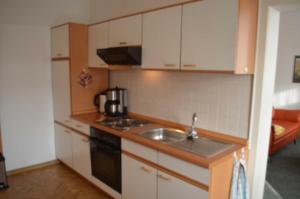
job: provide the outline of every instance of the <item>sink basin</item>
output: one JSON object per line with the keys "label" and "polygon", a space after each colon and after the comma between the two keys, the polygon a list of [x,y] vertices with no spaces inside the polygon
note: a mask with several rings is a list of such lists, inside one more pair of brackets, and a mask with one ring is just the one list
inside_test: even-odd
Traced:
{"label": "sink basin", "polygon": [[229,149],[235,145],[226,143],[214,140],[204,137],[201,136],[192,140],[186,139],[186,134],[184,131],[176,129],[159,127],[159,128],[150,129],[143,132],[139,133],[139,135],[148,139],[156,140],[169,145],[178,149],[179,149],[199,155],[204,157],[209,158]]}
{"label": "sink basin", "polygon": [[146,138],[163,142],[169,143],[173,143],[185,140],[186,138],[185,132],[177,129],[169,128],[155,128],[157,129],[153,129],[140,133],[140,135]]}

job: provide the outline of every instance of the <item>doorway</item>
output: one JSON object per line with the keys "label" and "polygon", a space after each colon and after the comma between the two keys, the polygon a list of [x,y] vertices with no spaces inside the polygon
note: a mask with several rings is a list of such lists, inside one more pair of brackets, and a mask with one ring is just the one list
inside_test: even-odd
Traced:
{"label": "doorway", "polygon": [[249,142],[249,171],[248,171],[251,188],[251,198],[255,199],[259,199],[263,198],[265,183],[270,137],[270,130],[271,124],[274,89],[276,72],[278,48],[278,42],[280,26],[280,18],[283,12],[286,12],[300,7],[298,0],[260,0],[259,21],[259,27],[257,45],[257,51],[256,70],[254,80],[254,84],[250,127]]}

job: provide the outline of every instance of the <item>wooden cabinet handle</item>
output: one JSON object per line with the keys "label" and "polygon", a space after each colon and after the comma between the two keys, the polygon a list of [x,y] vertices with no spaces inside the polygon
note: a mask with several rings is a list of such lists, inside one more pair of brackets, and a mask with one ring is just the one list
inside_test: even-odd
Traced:
{"label": "wooden cabinet handle", "polygon": [[61,57],[63,55],[61,53],[57,53],[56,55],[57,57]]}
{"label": "wooden cabinet handle", "polygon": [[65,133],[70,133],[72,132],[68,130],[64,130]]}
{"label": "wooden cabinet handle", "polygon": [[82,125],[78,124],[77,123],[76,127],[80,128],[84,127]]}
{"label": "wooden cabinet handle", "polygon": [[176,64],[164,64],[165,67],[176,67]]}
{"label": "wooden cabinet handle", "polygon": [[193,68],[197,66],[196,64],[184,64],[183,67],[188,67]]}
{"label": "wooden cabinet handle", "polygon": [[159,174],[158,177],[166,181],[171,181],[171,178],[165,176],[161,174]]}
{"label": "wooden cabinet handle", "polygon": [[120,45],[126,45],[128,43],[126,42],[119,42]]}
{"label": "wooden cabinet handle", "polygon": [[88,143],[90,141],[87,139],[82,139],[82,141]]}
{"label": "wooden cabinet handle", "polygon": [[144,166],[141,166],[141,169],[146,172],[151,173],[153,172],[153,170]]}

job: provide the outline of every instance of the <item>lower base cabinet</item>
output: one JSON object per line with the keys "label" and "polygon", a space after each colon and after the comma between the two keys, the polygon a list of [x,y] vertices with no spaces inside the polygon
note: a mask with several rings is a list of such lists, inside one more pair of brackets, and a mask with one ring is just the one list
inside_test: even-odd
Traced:
{"label": "lower base cabinet", "polygon": [[[181,199],[185,198],[194,199],[208,199],[208,192],[202,189],[173,176],[163,172],[131,157],[125,154],[122,154],[122,196],[119,194],[112,191],[105,185],[98,186],[105,190],[115,198],[130,199],[175,199]],[[91,170],[91,162],[89,140],[87,136],[79,134],[65,127],[55,123],[55,145],[57,158],[84,177],[94,183],[99,181],[92,177]]]}
{"label": "lower base cabinet", "polygon": [[91,175],[91,167],[90,150],[89,141],[87,137],[82,135],[76,134],[78,133],[73,133],[72,136],[73,156],[73,167],[75,170],[76,171],[86,178],[89,179]]}
{"label": "lower base cabinet", "polygon": [[[94,184],[102,190],[106,192],[114,198],[117,199],[121,199],[121,194],[116,191],[93,176],[92,175],[91,166],[90,145],[88,135],[83,135],[88,133],[84,130],[89,128],[89,126],[84,126],[84,128],[81,128],[81,134],[71,130],[70,129],[56,123],[55,124],[55,143],[56,157],[62,162],[71,168],[79,174]],[[67,125],[74,129],[74,128],[69,121]]]}
{"label": "lower base cabinet", "polygon": [[197,187],[193,185],[187,183],[179,179],[169,175],[132,158],[122,154],[122,188],[123,192],[122,195],[122,199],[171,199],[181,199],[185,198],[192,199],[208,199],[208,192]]}
{"label": "lower base cabinet", "polygon": [[149,166],[127,156],[123,154],[122,157],[122,199],[156,199],[157,197],[157,170]]}
{"label": "lower base cabinet", "polygon": [[56,124],[55,125],[55,146],[56,154],[57,158],[67,165],[72,168],[73,166],[73,156],[72,137],[72,132],[68,129],[63,127],[63,126]]}
{"label": "lower base cabinet", "polygon": [[177,178],[171,176],[163,172],[159,171],[158,172],[157,191],[158,199],[171,199],[169,198],[176,199],[181,199],[185,198],[192,199],[208,199],[208,192],[185,182]]}
{"label": "lower base cabinet", "polygon": [[88,179],[90,178],[91,174],[91,167],[90,150],[89,141],[88,137],[74,132],[73,131],[58,124],[55,124],[55,144],[56,154],[57,158],[67,165],[72,168],[76,171],[81,175]]}

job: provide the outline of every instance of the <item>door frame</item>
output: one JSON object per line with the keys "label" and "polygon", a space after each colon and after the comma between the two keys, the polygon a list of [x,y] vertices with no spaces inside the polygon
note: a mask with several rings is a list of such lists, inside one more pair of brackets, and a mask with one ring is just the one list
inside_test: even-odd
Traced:
{"label": "door frame", "polygon": [[256,58],[256,66],[253,85],[250,123],[249,132],[249,170],[248,170],[251,198],[256,199],[261,199],[263,198],[265,183],[268,155],[270,135],[270,131],[272,111],[272,106],[274,90],[277,60],[278,36],[279,38],[280,18],[281,12],[296,8],[295,6],[300,7],[299,0],[259,0],[258,32]]}

